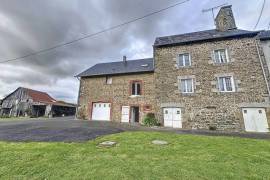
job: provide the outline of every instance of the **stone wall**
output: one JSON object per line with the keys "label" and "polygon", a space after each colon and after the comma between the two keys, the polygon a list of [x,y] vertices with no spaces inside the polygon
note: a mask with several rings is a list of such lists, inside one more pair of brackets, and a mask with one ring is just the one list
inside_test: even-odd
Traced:
{"label": "stone wall", "polygon": [[[113,104],[111,106],[112,110],[112,121],[121,122],[121,110],[122,106],[140,106],[140,121],[141,123],[145,114],[149,112],[153,112],[155,103],[153,76],[153,73],[146,73],[144,74],[134,74],[126,75],[112,76],[112,84],[107,86],[106,81],[106,77],[102,77],[82,78],[80,84],[79,103],[78,114],[79,118],[86,119],[91,119],[91,108],[93,102],[109,102]],[[142,95],[138,97],[130,97],[130,83],[135,80],[142,81]],[[152,110],[147,111],[144,107],[150,105]]]}
{"label": "stone wall", "polygon": [[[207,129],[211,126],[215,126],[220,130],[231,130],[233,131],[244,130],[244,123],[241,110],[242,103],[249,104],[256,103],[260,106],[266,106],[268,103],[268,93],[266,83],[263,74],[256,47],[255,39],[249,38],[241,38],[243,39],[226,40],[211,42],[196,43],[192,44],[167,47],[163,47],[155,48],[154,52],[155,58],[155,84],[157,109],[156,110],[158,119],[163,123],[163,117],[162,108],[164,104],[168,105],[177,103],[182,109],[183,114],[182,118],[183,122],[183,128],[194,129]],[[233,75],[237,92],[223,93],[219,92],[217,88],[217,76],[221,74],[226,75],[226,74]],[[195,93],[188,95],[181,94],[180,90],[178,90],[178,78],[184,76],[195,76]],[[227,64],[215,64],[213,60],[213,51],[216,49],[224,49],[228,50],[230,62]],[[184,53],[191,53],[192,66],[184,68],[177,68],[177,63],[178,55]]]}

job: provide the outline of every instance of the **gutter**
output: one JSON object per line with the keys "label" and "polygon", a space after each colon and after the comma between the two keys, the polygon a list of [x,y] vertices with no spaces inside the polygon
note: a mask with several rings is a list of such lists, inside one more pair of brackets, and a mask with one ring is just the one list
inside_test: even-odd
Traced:
{"label": "gutter", "polygon": [[261,40],[260,39],[256,39],[256,47],[260,62],[263,73],[264,78],[266,83],[268,92],[268,96],[270,97],[270,94],[269,83],[267,79],[265,70],[263,64],[259,48],[259,44],[257,43]]}

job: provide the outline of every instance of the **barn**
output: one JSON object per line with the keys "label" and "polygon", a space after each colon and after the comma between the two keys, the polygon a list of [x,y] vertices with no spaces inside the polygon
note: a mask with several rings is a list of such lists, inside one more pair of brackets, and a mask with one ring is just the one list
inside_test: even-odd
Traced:
{"label": "barn", "polygon": [[2,100],[1,108],[0,109],[0,116],[9,117],[17,117],[21,116],[30,117],[47,117],[68,116],[74,116],[76,112],[76,105],[68,103],[62,101],[58,101],[51,97],[48,93],[21,87],[19,87],[13,92],[7,96]]}

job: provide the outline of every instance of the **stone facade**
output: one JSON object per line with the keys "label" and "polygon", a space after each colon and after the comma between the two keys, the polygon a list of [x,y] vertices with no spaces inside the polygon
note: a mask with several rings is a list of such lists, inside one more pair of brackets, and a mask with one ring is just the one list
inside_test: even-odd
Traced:
{"label": "stone facade", "polygon": [[[140,122],[142,122],[143,118],[147,113],[154,112],[155,99],[154,92],[154,73],[139,73],[141,74],[118,75],[112,76],[112,84],[106,84],[106,76],[94,77],[89,77],[81,78],[80,85],[79,102],[79,106],[77,115],[81,118],[86,119],[91,119],[92,104],[98,102],[111,103],[111,121],[121,122],[121,110],[122,106],[139,106],[140,112]],[[142,95],[133,97],[131,95],[131,81],[140,81],[142,84]]]}
{"label": "stone facade", "polygon": [[[156,114],[161,123],[163,120],[163,114],[162,109],[165,107],[178,107],[182,108],[182,116],[183,128],[190,129],[207,129],[211,126],[215,126],[220,130],[229,130],[233,131],[244,130],[244,122],[241,107],[264,107],[268,109],[267,114],[269,118],[269,111],[268,107],[269,95],[261,64],[256,46],[256,42],[255,38],[238,38],[236,39],[223,40],[208,42],[201,42],[183,45],[178,45],[163,47],[157,47],[154,49],[155,61],[155,73],[154,78],[155,82],[156,108]],[[223,93],[218,91],[217,82],[217,78],[222,75],[233,75],[235,87],[235,92],[229,92]],[[194,80],[194,86],[195,92],[190,94],[182,94],[179,88],[179,77],[192,77]],[[229,59],[229,63],[223,64],[215,64],[213,58],[213,51],[217,49],[227,49]],[[191,57],[191,67],[178,68],[177,63],[178,55],[183,53],[189,53]]]}

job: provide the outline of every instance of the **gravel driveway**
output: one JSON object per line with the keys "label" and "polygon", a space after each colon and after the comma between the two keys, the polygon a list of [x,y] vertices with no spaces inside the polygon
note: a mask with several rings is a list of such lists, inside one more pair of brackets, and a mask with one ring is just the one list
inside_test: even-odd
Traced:
{"label": "gravel driveway", "polygon": [[40,120],[42,119],[35,120],[11,121],[13,120],[0,122],[0,141],[21,141],[25,142],[26,141],[59,142],[81,142],[89,140],[94,139],[99,136],[117,133],[125,131],[116,123],[103,122],[85,121],[74,120],[74,118],[65,118],[60,118],[48,119]]}

